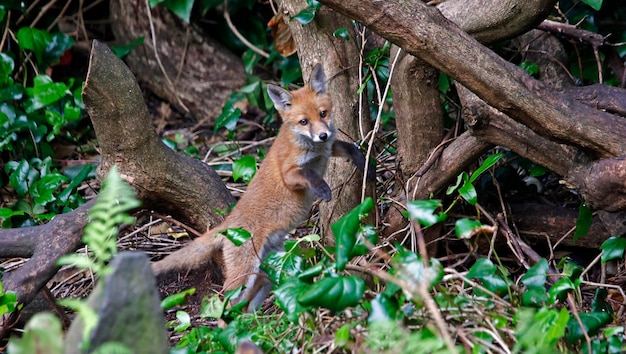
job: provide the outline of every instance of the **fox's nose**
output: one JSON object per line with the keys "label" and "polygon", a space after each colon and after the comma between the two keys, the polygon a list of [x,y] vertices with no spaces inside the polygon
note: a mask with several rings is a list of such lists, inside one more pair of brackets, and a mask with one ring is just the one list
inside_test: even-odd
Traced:
{"label": "fox's nose", "polygon": [[319,135],[319,139],[322,141],[323,141],[327,140],[328,136],[328,134],[326,133],[322,133]]}

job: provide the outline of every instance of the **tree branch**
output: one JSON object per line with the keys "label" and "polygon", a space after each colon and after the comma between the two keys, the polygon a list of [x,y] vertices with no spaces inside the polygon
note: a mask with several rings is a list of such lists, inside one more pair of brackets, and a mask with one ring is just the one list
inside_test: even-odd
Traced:
{"label": "tree branch", "polygon": [[139,199],[149,208],[165,211],[201,231],[206,230],[208,225],[216,225],[222,221],[221,216],[215,214],[215,209],[224,209],[235,201],[215,171],[207,165],[198,160],[175,152],[163,144],[154,132],[149,114],[139,87],[133,75],[125,64],[114,55],[108,47],[97,41],[93,41],[89,70],[83,93],[83,99],[94,126],[102,154],[102,161],[98,171],[100,178],[104,177],[112,165],[116,164],[121,175],[137,190]]}
{"label": "tree branch", "polygon": [[[321,0],[321,2],[362,23],[407,51],[445,72],[483,99],[487,103],[544,136],[553,137],[590,150],[600,157],[618,156],[626,153],[626,124],[622,118],[587,107],[554,91],[544,84],[531,78],[520,68],[504,60],[472,38],[447,19],[437,10],[421,2],[411,1],[351,0]],[[606,131],[605,126],[612,126],[612,131]]]}

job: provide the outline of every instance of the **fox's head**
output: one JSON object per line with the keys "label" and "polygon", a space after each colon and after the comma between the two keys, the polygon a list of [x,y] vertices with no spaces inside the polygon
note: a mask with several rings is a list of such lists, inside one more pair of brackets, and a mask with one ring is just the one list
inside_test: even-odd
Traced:
{"label": "fox's head", "polygon": [[267,91],[275,106],[283,120],[283,128],[287,127],[293,131],[301,137],[306,138],[317,143],[335,140],[336,131],[331,122],[331,102],[327,92],[326,76],[321,65],[316,64],[312,72],[308,85],[295,91],[288,91],[280,87],[273,85],[267,85]]}

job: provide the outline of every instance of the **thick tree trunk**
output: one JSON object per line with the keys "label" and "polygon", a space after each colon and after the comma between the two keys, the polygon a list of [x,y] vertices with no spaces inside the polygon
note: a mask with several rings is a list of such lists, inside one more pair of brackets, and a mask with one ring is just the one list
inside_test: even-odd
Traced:
{"label": "thick tree trunk", "polygon": [[232,92],[245,84],[245,75],[243,65],[240,58],[231,53],[193,24],[186,24],[162,6],[158,6],[150,11],[155,33],[158,61],[155,55],[146,0],[112,0],[110,4],[112,27],[117,41],[126,44],[140,37],[144,37],[144,43],[133,50],[125,59],[139,81],[154,93],[179,109],[209,124],[220,114],[224,102]]}
{"label": "thick tree trunk", "polygon": [[[358,73],[361,69],[358,65],[359,50],[353,31],[349,31],[350,40],[332,36],[335,30],[342,27],[353,29],[351,21],[328,8],[322,8],[316,15],[314,21],[303,27],[297,20],[287,21],[295,41],[304,77],[308,76],[315,63],[322,63],[329,79],[329,87],[333,108],[333,121],[340,132],[338,138],[349,142],[362,140],[361,132],[367,133],[371,128],[367,107],[360,107],[357,91],[360,86]],[[355,173],[355,168],[349,161],[338,159],[331,159],[325,178],[333,191],[333,198],[330,202],[320,204],[320,226],[324,235],[331,236],[330,225],[361,201],[362,180],[360,173]],[[307,6],[305,0],[283,0],[281,4],[283,9],[288,12],[287,17],[295,15]]]}
{"label": "thick tree trunk", "polygon": [[[431,66],[421,60],[406,53],[402,53],[392,76],[391,81],[396,119],[397,141],[396,170],[396,182],[393,198],[405,204],[407,200],[415,199],[418,169],[425,164],[432,151],[441,143],[444,134],[443,115],[438,84],[439,72]],[[404,228],[408,225],[408,221],[394,202],[385,218],[388,226],[385,230],[385,235],[391,235]],[[394,46],[391,53],[392,59],[400,48]],[[427,236],[426,243],[431,240]]]}
{"label": "thick tree trunk", "polygon": [[215,209],[226,209],[234,200],[215,171],[207,165],[198,160],[176,153],[161,142],[152,128],[151,119],[136,81],[130,71],[104,44],[94,42],[88,75],[83,93],[85,105],[93,123],[98,139],[102,156],[102,161],[99,167],[99,175],[104,177],[112,165],[117,165],[121,175],[138,191],[138,199],[143,201],[144,207],[166,211],[176,217],[184,220],[197,229],[203,231],[221,222],[222,218],[215,214]]}

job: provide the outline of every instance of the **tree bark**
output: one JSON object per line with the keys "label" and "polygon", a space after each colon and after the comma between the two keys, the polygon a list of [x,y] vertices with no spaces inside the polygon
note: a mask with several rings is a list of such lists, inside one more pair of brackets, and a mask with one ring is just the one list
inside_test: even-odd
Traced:
{"label": "tree bark", "polygon": [[[332,35],[335,30],[342,27],[352,29],[353,25],[348,19],[327,8],[322,8],[316,15],[314,20],[304,27],[296,20],[287,22],[295,41],[304,77],[308,76],[315,63],[322,63],[328,78],[333,108],[333,123],[340,132],[338,138],[349,142],[361,140],[371,128],[367,107],[359,107],[359,97],[355,94],[360,86],[358,71],[361,70],[355,59],[360,55],[353,30],[349,31],[350,39],[337,38]],[[356,170],[349,161],[338,159],[331,159],[325,178],[333,192],[333,199],[327,203],[320,204],[320,219],[321,234],[332,237],[330,225],[361,202],[362,177],[360,173],[351,173]],[[283,0],[280,5],[288,13],[286,17],[293,16],[308,5],[304,0]],[[373,187],[369,186],[368,195],[372,195]]]}
{"label": "tree bark", "polygon": [[[214,210],[227,208],[234,200],[215,171],[201,161],[176,153],[164,145],[154,132],[149,115],[138,85],[129,69],[102,43],[94,40],[86,82],[83,92],[83,101],[92,121],[100,146],[102,158],[98,173],[100,178],[104,177],[112,165],[116,164],[122,177],[137,190],[137,198],[148,208],[168,212],[199,230],[204,230],[211,225],[216,225],[222,219]],[[54,275],[58,269],[56,261],[60,256],[74,251],[81,245],[82,231],[87,222],[87,213],[93,202],[89,202],[70,213],[59,215],[45,225],[21,229],[0,230],[0,258],[15,257],[32,257],[17,270],[6,273],[3,281],[5,289],[17,292],[19,303],[27,305]],[[0,318],[0,339],[10,329],[19,313]]]}
{"label": "tree bark", "polygon": [[446,0],[436,6],[442,14],[478,41],[484,43],[491,43],[515,37],[533,28],[540,23],[549,15],[557,0],[524,1],[514,0]]}
{"label": "tree bark", "polygon": [[[139,81],[151,91],[171,104],[181,111],[189,113],[198,120],[205,120],[207,124],[212,124],[214,119],[220,114],[223,104],[233,91],[245,85],[245,72],[240,58],[233,54],[207,35],[196,25],[184,23],[162,6],[158,6],[148,12],[146,0],[112,0],[110,4],[112,27],[117,41],[126,44],[140,37],[145,37],[144,43],[131,51],[125,59]],[[155,55],[150,26],[150,13],[153,22],[158,55],[162,65],[162,70]]]}
{"label": "tree bark", "polygon": [[[444,131],[443,116],[438,82],[439,72],[431,66],[421,60],[406,53],[402,53],[391,78],[391,84],[394,100],[394,110],[396,117],[397,143],[396,168],[396,181],[393,198],[404,204],[407,200],[416,198],[412,192],[417,181],[416,174],[418,170],[427,160],[430,154],[442,140]],[[387,226],[384,234],[388,236],[406,227],[408,222],[396,205],[392,204],[385,218]],[[392,59],[400,48],[394,46],[391,53]],[[426,243],[431,240],[427,236]]]}
{"label": "tree bark", "polygon": [[[66,214],[58,215],[45,225],[25,228],[9,229],[0,231],[0,258],[19,257],[31,257],[28,261],[16,270],[6,273],[2,279],[4,291],[14,291],[17,295],[19,304],[28,305],[60,268],[55,263],[61,256],[73,252],[80,247],[83,227],[86,225],[88,212],[94,202],[92,201]],[[5,338],[7,333],[17,321],[19,314],[19,310],[11,314],[6,314],[0,318],[0,338]]]}
{"label": "tree bark", "polygon": [[91,118],[99,142],[102,158],[98,171],[100,177],[104,177],[112,165],[117,165],[119,172],[137,191],[139,200],[143,201],[145,207],[165,211],[186,222],[198,230],[203,231],[221,222],[221,216],[215,214],[215,209],[225,209],[235,201],[215,171],[203,162],[175,152],[161,142],[152,128],[151,119],[136,81],[128,68],[102,43],[94,41],[90,62],[90,66],[83,94],[85,106]]}
{"label": "tree bark", "polygon": [[[622,158],[590,162],[596,158],[617,157],[626,154],[626,123],[623,118],[588,107],[532,78],[515,65],[507,62],[471,38],[446,19],[436,10],[420,2],[397,1],[387,2],[373,0],[353,1],[322,0],[320,1],[363,23],[383,36],[450,75],[491,106],[529,128],[544,139],[566,143],[584,151],[587,157],[574,161],[574,169],[570,169],[570,180],[588,199],[592,208],[616,211],[625,208],[623,196],[626,192],[626,181],[620,179],[624,174],[624,164]],[[605,183],[617,189],[610,196],[600,183]],[[591,177],[590,172],[600,173]]]}
{"label": "tree bark", "polygon": [[[490,105],[544,136],[561,140],[591,151],[597,157],[619,156],[626,153],[626,124],[622,118],[587,107],[551,89],[545,84],[531,78],[520,68],[504,60],[472,38],[443,16],[438,10],[420,2],[411,1],[349,0],[321,0],[321,2],[362,23],[407,51],[448,74],[483,99]],[[607,126],[612,127],[611,131],[605,131]]]}

